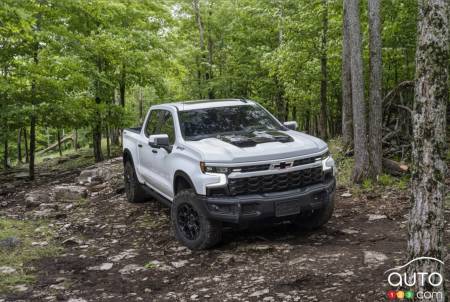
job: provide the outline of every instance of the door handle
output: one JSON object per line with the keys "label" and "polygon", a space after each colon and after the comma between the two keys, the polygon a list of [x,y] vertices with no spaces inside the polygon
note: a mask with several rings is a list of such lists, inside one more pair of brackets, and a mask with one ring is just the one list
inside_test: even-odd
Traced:
{"label": "door handle", "polygon": [[152,148],[152,153],[156,154],[157,152],[157,150],[153,149]]}
{"label": "door handle", "polygon": [[142,144],[138,144],[138,147],[141,148],[142,146]]}

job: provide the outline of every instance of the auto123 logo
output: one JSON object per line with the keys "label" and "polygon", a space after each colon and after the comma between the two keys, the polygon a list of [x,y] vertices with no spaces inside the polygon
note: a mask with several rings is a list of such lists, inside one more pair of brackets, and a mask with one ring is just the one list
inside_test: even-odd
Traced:
{"label": "auto123 logo", "polygon": [[419,257],[410,261],[404,265],[393,268],[386,271],[388,284],[392,287],[397,289],[395,290],[389,290],[387,293],[388,300],[409,300],[413,301],[414,299],[419,300],[425,299],[427,300],[432,299],[435,301],[444,301],[444,293],[441,291],[424,291],[414,292],[413,289],[416,284],[422,287],[426,284],[430,284],[434,288],[441,286],[444,281],[443,276],[438,272],[416,272],[411,275],[406,272],[406,268],[415,261],[428,260],[436,261],[444,265],[444,262],[438,259],[430,257]]}

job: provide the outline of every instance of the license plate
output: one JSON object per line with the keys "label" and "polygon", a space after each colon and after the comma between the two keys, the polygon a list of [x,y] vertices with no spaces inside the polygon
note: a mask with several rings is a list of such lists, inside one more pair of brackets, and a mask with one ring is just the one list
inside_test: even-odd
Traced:
{"label": "license plate", "polygon": [[285,216],[299,214],[300,212],[300,204],[296,201],[283,201],[281,202],[277,202],[275,205],[275,213],[276,217],[280,217]]}

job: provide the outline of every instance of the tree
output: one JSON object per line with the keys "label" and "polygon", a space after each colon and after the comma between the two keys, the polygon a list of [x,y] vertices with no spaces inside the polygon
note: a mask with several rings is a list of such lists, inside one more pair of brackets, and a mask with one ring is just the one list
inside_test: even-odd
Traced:
{"label": "tree", "polygon": [[[448,23],[448,0],[419,0],[419,12],[416,57],[416,76],[413,127],[414,136],[412,157],[413,161],[412,184],[412,200],[413,206],[410,213],[409,224],[408,255],[411,260],[422,255],[444,260],[444,203],[446,191],[445,177],[446,173],[446,164],[444,160],[446,156],[446,105],[448,101],[448,68],[449,64]],[[410,273],[425,272],[437,272],[444,276],[444,266],[437,261],[421,260],[412,263],[409,267]],[[443,300],[437,298],[427,299],[425,301],[444,301],[444,284],[434,288],[428,281],[422,286],[420,282],[416,282],[415,291],[441,291]]]}
{"label": "tree", "polygon": [[360,183],[363,179],[367,178],[369,163],[369,158],[367,136],[366,113],[366,108],[364,96],[364,80],[363,69],[362,50],[360,26],[359,13],[359,1],[346,0],[345,5],[348,11],[348,18],[350,33],[351,70],[352,98],[354,137],[354,154],[355,162],[353,172],[353,179],[356,183]]}
{"label": "tree", "polygon": [[322,0],[323,10],[322,22],[323,26],[322,32],[321,51],[321,59],[320,57],[321,65],[321,73],[322,75],[320,87],[320,125],[319,130],[321,138],[326,139],[328,138],[328,133],[327,120],[328,122],[327,113],[327,86],[328,80],[327,76],[328,72],[327,67],[327,50],[328,20],[328,0]]}
{"label": "tree", "polygon": [[343,16],[343,24],[342,53],[342,74],[341,78],[342,84],[342,132],[343,142],[346,148],[351,148],[353,144],[353,125],[352,102],[352,90],[351,67],[350,35],[349,22],[348,10],[347,5],[347,1],[344,1]]}
{"label": "tree", "polygon": [[370,159],[369,168],[369,175],[372,179],[376,179],[382,173],[382,98],[381,94],[382,84],[382,56],[381,33],[380,8],[380,0],[368,0],[369,24],[369,40],[370,62],[369,96],[369,107],[368,124],[370,125],[369,129],[369,155]]}

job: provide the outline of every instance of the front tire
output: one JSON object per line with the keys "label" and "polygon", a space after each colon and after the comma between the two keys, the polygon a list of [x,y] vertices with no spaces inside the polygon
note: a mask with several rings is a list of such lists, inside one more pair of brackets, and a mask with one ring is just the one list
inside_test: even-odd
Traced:
{"label": "front tire", "polygon": [[171,216],[172,224],[176,238],[185,246],[193,250],[200,250],[209,248],[217,244],[222,239],[222,228],[221,223],[210,219],[206,216],[204,211],[198,202],[195,192],[191,189],[187,190],[184,190],[176,194],[171,209]]}
{"label": "front tire", "polygon": [[329,200],[326,206],[323,208],[316,210],[308,215],[300,215],[292,219],[293,224],[297,227],[304,230],[315,230],[320,228],[324,225],[331,219],[334,209],[334,205],[335,193],[333,192],[328,196]]}
{"label": "front tire", "polygon": [[131,161],[127,159],[124,166],[124,178],[125,190],[126,196],[128,201],[132,203],[140,203],[148,200],[148,197],[144,189],[142,184],[139,183],[134,167]]}

